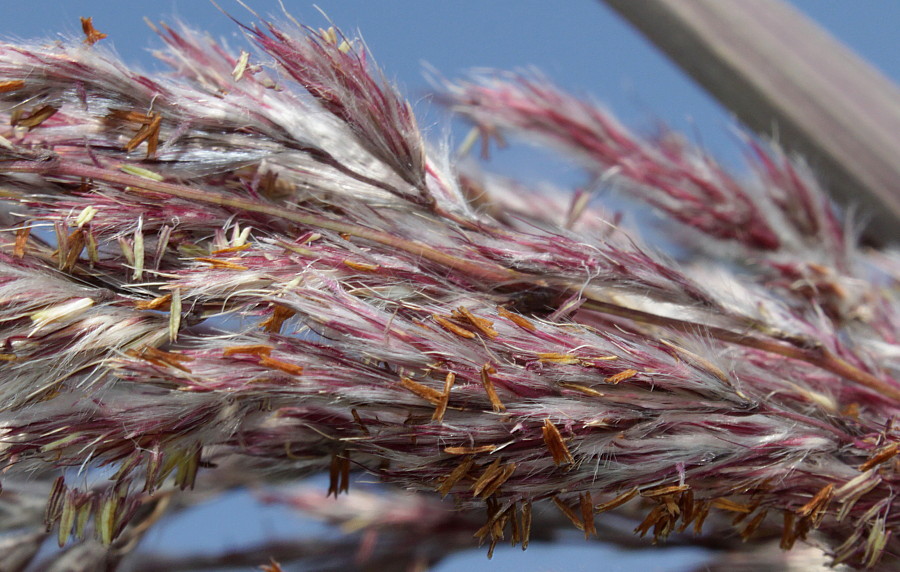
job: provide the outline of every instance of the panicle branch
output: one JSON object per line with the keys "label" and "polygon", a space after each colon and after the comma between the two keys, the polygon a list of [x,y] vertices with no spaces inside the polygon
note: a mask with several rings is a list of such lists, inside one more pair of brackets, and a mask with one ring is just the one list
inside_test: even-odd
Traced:
{"label": "panicle branch", "polygon": [[[347,490],[351,471],[364,471],[419,493],[453,497],[465,511],[487,507],[487,521],[472,534],[492,547],[505,537],[527,546],[533,503],[551,502],[586,535],[596,534],[595,516],[613,510],[636,518],[636,533],[662,539],[727,515],[746,540],[762,529],[779,529],[782,546],[819,538],[836,560],[871,566],[895,547],[898,436],[897,305],[889,255],[861,252],[813,178],[782,155],[751,141],[759,178],[747,185],[672,137],[642,142],[594,106],[562,93],[539,76],[497,76],[447,86],[445,100],[488,136],[514,132],[570,151],[596,176],[620,186],[700,236],[693,258],[677,263],[610,223],[580,195],[554,215],[516,201],[506,182],[461,174],[445,150],[427,148],[410,106],[372,63],[359,41],[335,31],[265,25],[244,28],[261,54],[235,53],[185,28],[158,27],[173,76],[151,78],[129,69],[95,45],[0,45],[0,98],[6,127],[0,131],[0,185],[6,206],[0,256],[0,460],[11,479],[32,471],[53,482],[43,520],[90,553],[87,530],[103,545],[138,538],[170,496],[232,466],[292,478],[328,470],[335,496]],[[88,483],[100,468],[113,471],[109,485]],[[272,72],[258,58],[274,59]]]}

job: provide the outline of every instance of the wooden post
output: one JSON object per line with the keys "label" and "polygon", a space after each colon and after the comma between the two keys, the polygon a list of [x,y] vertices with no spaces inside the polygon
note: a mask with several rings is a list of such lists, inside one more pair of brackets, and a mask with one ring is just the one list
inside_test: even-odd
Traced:
{"label": "wooden post", "polygon": [[830,193],[842,204],[859,208],[868,225],[864,236],[873,243],[900,242],[900,88],[799,12],[780,0],[604,0],[607,5],[624,17],[752,130],[805,157]]}

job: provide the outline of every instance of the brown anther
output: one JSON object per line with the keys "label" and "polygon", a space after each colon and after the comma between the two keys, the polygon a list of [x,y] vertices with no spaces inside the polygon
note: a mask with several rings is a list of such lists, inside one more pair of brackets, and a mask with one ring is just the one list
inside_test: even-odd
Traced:
{"label": "brown anther", "polygon": [[829,483],[817,492],[811,500],[797,510],[797,515],[804,520],[808,520],[809,525],[816,528],[824,516],[827,508],[834,495],[834,484]]}
{"label": "brown anther", "polygon": [[21,80],[11,80],[7,81],[0,81],[0,93],[5,93],[17,90],[25,86],[25,82]]}
{"label": "brown anther", "polygon": [[592,535],[597,535],[594,519],[594,512],[592,498],[590,492],[584,492],[580,497],[581,516],[583,524],[584,535],[587,540]]}
{"label": "brown anther", "polygon": [[661,496],[656,500],[665,506],[668,513],[673,516],[680,516],[680,509],[678,501],[678,497],[681,497],[680,493],[675,494],[670,494]]}
{"label": "brown anther", "polygon": [[467,321],[484,335],[491,339],[495,338],[499,335],[497,331],[493,329],[493,322],[485,318],[479,317],[471,313],[467,308],[461,306],[453,312],[453,317],[466,320]]}
{"label": "brown anther", "polygon": [[140,300],[135,302],[135,308],[142,310],[156,310],[165,311],[169,309],[172,296],[169,294],[155,298],[151,300]]}
{"label": "brown anther", "polygon": [[676,345],[666,340],[659,340],[665,345],[669,347],[679,356],[685,358],[686,362],[710,373],[726,384],[730,386],[731,382],[727,374],[720,368],[707,359],[698,354]]}
{"label": "brown anther", "polygon": [[229,357],[235,355],[252,355],[258,357],[269,357],[274,347],[262,344],[254,344],[252,345],[248,345],[232,346],[228,347],[223,350],[223,357]]}
{"label": "brown anther", "polygon": [[268,367],[274,369],[293,375],[298,376],[302,375],[304,367],[286,362],[266,356],[264,356],[260,359],[259,364],[264,367]]}
{"label": "brown anther", "polygon": [[679,532],[683,532],[690,524],[696,515],[697,504],[694,499],[694,495],[693,490],[689,490],[679,495],[679,506],[681,514],[682,522]]}
{"label": "brown anther", "polygon": [[448,404],[449,404],[450,392],[455,382],[455,374],[452,372],[448,372],[445,378],[445,382],[443,390],[440,397],[440,400],[431,419],[436,422],[441,423],[445,414]]}
{"label": "brown anther", "polygon": [[290,318],[295,314],[295,311],[275,303],[274,307],[273,314],[265,320],[260,323],[260,327],[261,327],[270,333],[279,333],[285,321]]}
{"label": "brown anther", "polygon": [[151,120],[150,116],[137,111],[121,109],[110,109],[109,114],[105,117],[109,121],[115,121],[140,124],[141,125],[149,124]]}
{"label": "brown anther", "polygon": [[62,511],[63,506],[68,490],[65,484],[64,476],[60,476],[56,478],[51,487],[45,507],[44,518],[44,523],[49,526],[59,519]]}
{"label": "brown anther", "polygon": [[574,460],[565,443],[557,427],[548,419],[546,419],[542,428],[543,439],[556,465],[560,465],[564,463],[573,464]]}
{"label": "brown anther", "polygon": [[723,497],[712,500],[712,507],[731,512],[748,513],[752,511],[752,509],[750,505],[739,503]]}
{"label": "brown anther", "polygon": [[700,502],[699,505],[695,510],[696,517],[695,517],[693,530],[696,535],[702,534],[703,525],[709,513],[710,507],[711,506],[709,502]]}
{"label": "brown anther", "polygon": [[685,491],[689,489],[689,485],[672,485],[668,486],[663,486],[646,489],[640,491],[640,495],[644,497],[651,498],[661,497],[664,496]]}
{"label": "brown anther", "polygon": [[780,548],[783,550],[790,550],[793,546],[798,536],[794,528],[795,514],[790,511],[784,511],[783,531],[780,543]]}
{"label": "brown anther", "polygon": [[579,357],[570,354],[551,352],[546,353],[540,353],[536,354],[540,363],[553,363],[565,365],[579,364]]}
{"label": "brown anther", "polygon": [[484,498],[490,497],[492,495],[512,476],[516,468],[516,463],[507,463],[498,474],[494,475],[490,482],[486,484],[476,496],[480,495]]}
{"label": "brown anther", "polygon": [[511,546],[515,546],[520,543],[522,538],[519,520],[517,516],[518,510],[517,503],[513,502],[510,506],[509,522],[510,526]]}
{"label": "brown anther", "polygon": [[129,118],[136,117],[138,122],[142,124],[137,132],[123,147],[124,150],[129,152],[134,150],[143,142],[147,141],[147,150],[146,154],[147,158],[153,157],[157,150],[162,117],[159,113],[152,112],[145,116],[141,114],[128,115]]}
{"label": "brown anther", "polygon": [[488,362],[481,369],[481,376],[482,382],[494,412],[504,411],[506,408],[500,400],[489,374],[497,372]]}
{"label": "brown anther", "polygon": [[82,17],[80,19],[83,31],[85,35],[84,43],[88,45],[93,45],[99,41],[107,37],[107,35],[96,30],[93,25],[91,16],[86,18]]}
{"label": "brown anther", "polygon": [[497,542],[495,539],[492,539],[490,543],[488,548],[487,555],[486,555],[488,560],[492,559],[493,555]]}
{"label": "brown anther", "polygon": [[197,257],[194,261],[210,264],[215,269],[236,270],[240,271],[249,269],[248,267],[225,260],[214,258]]}
{"label": "brown anther", "polygon": [[436,390],[432,388],[419,383],[411,379],[403,377],[400,381],[402,386],[418,396],[436,405],[440,404],[442,398],[442,394]]}
{"label": "brown anther", "polygon": [[736,526],[742,522],[751,514],[758,508],[761,503],[761,497],[757,497],[749,506],[748,504],[749,512],[740,512],[735,515],[731,522],[732,526]]}
{"label": "brown anther", "polygon": [[346,259],[343,260],[343,264],[352,269],[362,272],[375,272],[380,269],[380,265],[367,263],[357,262]]}
{"label": "brown anther", "polygon": [[86,247],[90,266],[92,269],[95,263],[99,262],[99,252],[96,238],[92,230],[88,230],[86,233]]}
{"label": "brown anther", "polygon": [[[265,197],[273,201],[277,201],[285,199],[293,195],[296,189],[294,185],[287,181],[280,179],[278,173],[274,171],[266,171],[262,176],[257,185],[258,192]],[[322,236],[313,234],[313,236]]]}
{"label": "brown anther", "polygon": [[31,230],[31,226],[26,226],[19,228],[16,232],[13,252],[13,256],[20,259],[24,257],[27,243]]}
{"label": "brown anther", "polygon": [[25,127],[30,130],[40,125],[55,114],[59,109],[50,105],[45,105],[32,111],[27,117],[20,114],[15,114],[11,116],[10,125],[15,126]]}
{"label": "brown anther", "polygon": [[750,539],[767,516],[767,509],[759,512],[751,519],[740,533],[741,537],[745,542]]}
{"label": "brown anther", "polygon": [[65,271],[73,269],[77,262],[85,245],[85,236],[83,230],[79,228],[74,231],[67,237],[66,252],[65,260],[62,263],[61,269]]}
{"label": "brown anther", "polygon": [[579,364],[585,367],[609,367],[605,362],[618,360],[620,356],[612,355],[604,355],[600,356],[579,357]]}
{"label": "brown anther", "polygon": [[223,248],[212,251],[211,254],[215,255],[224,254],[242,251],[251,248],[252,245],[250,243],[246,243],[240,245]]}
{"label": "brown anther", "polygon": [[523,550],[527,549],[530,539],[530,535],[532,524],[532,504],[530,500],[523,502],[521,509],[521,522],[520,527],[522,531],[522,548]]}
{"label": "brown anther", "polygon": [[605,395],[603,393],[584,385],[572,382],[559,382],[558,386],[568,389],[590,396],[595,397],[602,397]]}
{"label": "brown anther", "polygon": [[[501,468],[502,458],[498,457],[484,471],[479,478],[475,481],[471,487],[474,496],[479,496],[494,479],[496,477],[501,474],[503,469]],[[486,497],[491,495],[485,495]]]}
{"label": "brown anther", "polygon": [[457,325],[443,317],[433,313],[432,317],[440,326],[452,333],[462,338],[471,339],[476,337],[475,333],[467,329]]}
{"label": "brown anther", "polygon": [[860,408],[859,403],[851,402],[841,409],[841,414],[856,420],[859,418]]}
{"label": "brown anther", "polygon": [[597,513],[605,512],[616,508],[626,503],[638,495],[639,491],[637,487],[619,495],[613,499],[595,506],[594,509]]}
{"label": "brown anther", "polygon": [[859,472],[864,472],[896,456],[900,450],[900,442],[894,442],[882,448],[866,461],[858,467]]}
{"label": "brown anther", "polygon": [[467,475],[474,463],[474,457],[468,456],[460,464],[443,479],[437,490],[444,498],[459,481]]}
{"label": "brown anther", "polygon": [[130,350],[125,354],[137,357],[155,365],[162,367],[172,367],[188,373],[192,373],[190,369],[182,364],[188,362],[193,361],[193,357],[182,354],[172,352],[168,352],[151,346],[145,346],[137,350]]}
{"label": "brown anther", "polygon": [[283,572],[283,568],[280,565],[275,559],[270,557],[270,560],[268,564],[264,564],[259,567],[262,572]]}
{"label": "brown anther", "polygon": [[645,536],[649,530],[657,525],[661,519],[665,518],[664,512],[661,506],[657,505],[649,512],[645,518],[633,531],[640,534],[641,537]]}
{"label": "brown anther", "polygon": [[552,501],[577,529],[583,531],[585,530],[584,522],[580,516],[572,508],[562,501],[557,496],[553,496]]}
{"label": "brown anther", "polygon": [[674,529],[674,525],[677,520],[671,513],[664,512],[662,517],[657,520],[653,527],[654,543],[656,543],[659,539],[667,537]]}
{"label": "brown anther", "polygon": [[333,494],[336,499],[341,492],[348,492],[349,486],[350,460],[346,453],[341,454],[333,454],[329,470],[329,488],[326,496],[330,496]]}
{"label": "brown anther", "polygon": [[497,307],[498,315],[507,319],[527,330],[531,331],[535,331],[536,327],[527,319],[522,316],[509,311],[502,307]]}
{"label": "brown anther", "polygon": [[477,128],[481,137],[480,157],[486,161],[490,156],[490,142],[492,138],[494,140],[498,148],[506,148],[508,145],[501,131],[494,125],[479,124]]}
{"label": "brown anther", "polygon": [[474,447],[460,446],[444,447],[444,452],[453,455],[467,455],[485,453],[490,453],[497,449],[497,445],[483,445]]}
{"label": "brown anther", "polygon": [[633,377],[639,373],[636,369],[627,369],[620,372],[605,378],[604,382],[614,385]]}
{"label": "brown anther", "polygon": [[[484,540],[490,537],[493,528],[495,523],[494,519],[490,515],[490,508],[488,508],[489,517],[485,523],[473,533],[473,537],[477,538],[480,544],[484,542]],[[493,542],[489,549],[489,555],[491,553],[493,546]]]}

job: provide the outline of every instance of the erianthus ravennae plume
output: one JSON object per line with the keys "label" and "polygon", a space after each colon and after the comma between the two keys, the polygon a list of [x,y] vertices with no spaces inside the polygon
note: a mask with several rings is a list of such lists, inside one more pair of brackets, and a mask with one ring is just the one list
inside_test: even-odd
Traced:
{"label": "erianthus ravennae plume", "polygon": [[[637,534],[657,540],[735,534],[743,540],[779,538],[783,550],[803,542],[819,546],[836,562],[864,568],[896,564],[900,439],[894,420],[900,410],[897,254],[858,249],[851,229],[804,167],[762,143],[747,142],[755,160],[752,181],[740,180],[675,136],[639,139],[593,103],[562,92],[537,73],[487,73],[440,85],[439,101],[472,124],[484,140],[515,135],[564,150],[594,177],[666,215],[685,253],[677,263],[619,226],[583,192],[561,205],[527,186],[477,172],[443,146],[427,144],[410,105],[376,67],[360,41],[336,31],[265,24],[242,27],[257,50],[234,53],[186,28],[158,27],[172,74],[149,77],[127,67],[103,48],[88,22],[88,42],[0,44],[0,190],[5,205],[0,256],[0,406],[3,506],[24,516],[1,523],[21,540],[0,568],[28,565],[50,532],[65,549],[42,564],[115,567],[161,515],[232,487],[272,484],[327,471],[334,496],[346,492],[354,472],[425,495],[401,517],[393,514],[405,504],[346,505],[371,529],[417,520],[432,534],[461,529],[492,548],[504,539],[527,547],[537,502],[553,506],[587,536],[596,535],[611,510]],[[42,511],[27,502],[35,493],[48,497]],[[328,510],[304,497],[306,510]]]}

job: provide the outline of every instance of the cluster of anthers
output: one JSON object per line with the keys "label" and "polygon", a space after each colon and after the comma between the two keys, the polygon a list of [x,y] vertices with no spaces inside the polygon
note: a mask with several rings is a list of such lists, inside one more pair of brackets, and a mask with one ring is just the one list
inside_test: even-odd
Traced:
{"label": "cluster of anthers", "polygon": [[751,142],[755,177],[741,182],[675,136],[637,139],[592,103],[566,95],[536,74],[488,74],[441,86],[443,104],[472,123],[484,142],[513,134],[561,149],[578,160],[596,186],[612,186],[660,212],[682,251],[677,262],[641,244],[634,232],[616,226],[588,192],[554,196],[481,172],[444,148],[426,144],[409,103],[384,79],[359,42],[333,30],[243,26],[259,53],[234,53],[186,29],[158,28],[172,74],[149,77],[124,66],[95,42],[103,37],[87,22],[85,42],[0,45],[0,197],[5,203],[0,251],[0,408],[3,503],[14,503],[15,492],[43,484],[50,493],[38,535],[55,526],[60,545],[115,544],[121,554],[177,499],[189,504],[188,487],[212,492],[329,471],[333,495],[346,491],[353,471],[414,491],[453,497],[460,512],[488,507],[478,540],[528,545],[533,503],[552,502],[586,537],[596,533],[598,515],[611,510],[634,520],[636,533],[660,539],[692,529],[697,535],[736,527],[743,540],[778,535],[785,550],[801,540],[818,544],[837,561],[870,567],[897,554],[898,433],[893,421],[900,407],[898,286],[900,267],[895,253],[862,251],[809,173],[777,152]]}

